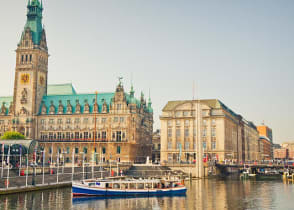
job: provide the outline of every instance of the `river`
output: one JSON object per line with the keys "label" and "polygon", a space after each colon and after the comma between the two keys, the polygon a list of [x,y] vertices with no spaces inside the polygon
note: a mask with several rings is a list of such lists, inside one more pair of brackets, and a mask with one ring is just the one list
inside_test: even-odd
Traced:
{"label": "river", "polygon": [[39,210],[48,209],[72,210],[88,209],[92,210],[97,209],[122,210],[129,209],[138,209],[143,210],[152,209],[157,210],[162,209],[167,210],[198,209],[202,210],[219,209],[265,209],[263,210],[276,209],[286,210],[294,209],[294,184],[287,184],[280,181],[242,181],[234,179],[207,179],[201,180],[185,181],[188,189],[186,196],[174,197],[127,198],[119,199],[120,198],[112,199],[93,198],[87,199],[72,199],[71,188],[66,188],[26,193],[4,196],[0,196],[0,210],[28,210],[35,209]]}

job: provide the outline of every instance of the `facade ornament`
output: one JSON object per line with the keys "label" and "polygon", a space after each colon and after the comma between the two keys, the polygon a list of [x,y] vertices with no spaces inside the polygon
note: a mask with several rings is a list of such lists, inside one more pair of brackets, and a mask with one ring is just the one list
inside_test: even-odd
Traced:
{"label": "facade ornament", "polygon": [[24,115],[28,114],[27,110],[23,107],[22,107],[20,111],[20,115]]}
{"label": "facade ornament", "polygon": [[98,107],[99,109],[98,104],[95,98],[94,100],[94,108],[93,112],[98,113]]}
{"label": "facade ornament", "polygon": [[49,114],[55,114],[55,107],[53,101],[49,102],[51,103],[49,110]]}
{"label": "facade ornament", "polygon": [[6,115],[7,109],[5,106],[5,102],[3,102],[1,108],[1,115]]}
{"label": "facade ornament", "polygon": [[74,111],[78,114],[81,113],[81,106],[78,99],[77,101],[76,99],[76,111]]}
{"label": "facade ornament", "polygon": [[45,115],[47,112],[47,108],[44,102],[43,103],[41,111],[41,114]]}
{"label": "facade ornament", "polygon": [[85,100],[84,111],[84,113],[89,113],[90,109],[90,107],[87,100]]}
{"label": "facade ornament", "polygon": [[59,114],[63,114],[64,108],[61,100],[59,100],[58,113]]}
{"label": "facade ornament", "polygon": [[25,87],[21,93],[21,104],[26,104],[27,102],[27,94],[28,96],[27,90]]}
{"label": "facade ornament", "polygon": [[66,110],[67,114],[72,114],[72,105],[70,104],[70,100],[67,100],[67,112]]}
{"label": "facade ornament", "polygon": [[107,104],[105,100],[104,101],[102,108],[102,113],[107,113]]}
{"label": "facade ornament", "polygon": [[9,108],[9,115],[12,115],[13,113],[13,102],[11,102]]}

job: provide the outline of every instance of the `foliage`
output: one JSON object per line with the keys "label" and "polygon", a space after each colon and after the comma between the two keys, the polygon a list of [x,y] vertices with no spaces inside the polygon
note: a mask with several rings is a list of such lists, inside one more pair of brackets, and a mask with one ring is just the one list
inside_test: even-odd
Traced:
{"label": "foliage", "polygon": [[9,132],[5,132],[3,136],[0,138],[3,140],[20,140],[25,139],[25,136],[22,134],[18,132],[12,131],[7,131]]}

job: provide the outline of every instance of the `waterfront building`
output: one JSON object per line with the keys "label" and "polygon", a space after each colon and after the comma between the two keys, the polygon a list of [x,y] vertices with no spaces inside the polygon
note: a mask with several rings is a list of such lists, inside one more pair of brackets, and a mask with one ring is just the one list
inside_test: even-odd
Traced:
{"label": "waterfront building", "polygon": [[77,159],[83,155],[85,160],[90,160],[95,150],[96,158],[105,161],[145,161],[146,157],[151,155],[153,124],[153,112],[150,97],[148,103],[141,92],[140,100],[136,98],[133,85],[129,93],[126,92],[120,78],[114,92],[107,93],[103,92],[88,94],[79,94],[71,84],[48,85],[48,50],[45,30],[42,24],[43,4],[38,0],[30,0],[27,6],[27,21],[16,49],[16,62],[14,88],[14,93],[12,97],[0,97],[0,136],[7,131],[17,131],[29,138],[38,140],[45,151],[46,159],[53,161],[58,154],[62,154],[66,162],[71,161],[73,150]]}
{"label": "waterfront building", "polygon": [[272,129],[262,123],[262,125],[256,127],[259,133],[261,143],[262,141],[263,146],[263,150],[262,159],[272,159],[273,157],[273,138]]}
{"label": "waterfront building", "polygon": [[270,139],[265,136],[260,136],[259,138],[259,142],[261,159],[264,160],[271,160],[273,156],[272,155],[273,151],[272,147],[272,143],[271,143]]}
{"label": "waterfront building", "polygon": [[160,161],[160,150],[161,146],[160,137],[160,130],[156,130],[153,134],[152,141],[152,162],[155,163],[159,163]]}
{"label": "waterfront building", "polygon": [[282,148],[288,149],[286,150],[288,151],[287,154],[288,155],[287,158],[288,159],[294,160],[294,142],[285,142],[281,144]]}
{"label": "waterfront building", "polygon": [[274,159],[279,160],[284,160],[288,159],[288,149],[286,148],[277,148],[279,149],[274,149]]}
{"label": "waterfront building", "polygon": [[230,160],[244,161],[251,160],[260,160],[260,154],[258,150],[258,141],[259,135],[256,127],[253,123],[246,120],[240,115],[235,113],[219,100],[217,99],[210,100],[200,100],[201,108],[200,113],[202,114],[201,119],[201,130],[197,130],[195,112],[196,114],[197,100],[169,101],[162,110],[162,115],[160,116],[161,124],[161,162],[180,162],[178,161],[190,162],[194,161],[196,156],[195,152],[196,150],[197,133],[201,131],[201,134],[203,145],[204,156],[210,159],[218,159],[219,161]]}

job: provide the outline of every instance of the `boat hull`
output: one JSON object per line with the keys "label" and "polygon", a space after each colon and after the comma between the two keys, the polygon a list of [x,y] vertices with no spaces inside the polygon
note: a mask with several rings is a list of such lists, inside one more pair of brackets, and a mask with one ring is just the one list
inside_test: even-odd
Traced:
{"label": "boat hull", "polygon": [[73,196],[133,196],[140,195],[149,196],[153,196],[160,195],[158,196],[167,195],[176,195],[185,194],[187,190],[186,187],[180,187],[161,189],[145,189],[147,190],[139,189],[131,189],[127,190],[115,189],[95,188],[85,187],[87,186],[72,185],[72,190]]}

